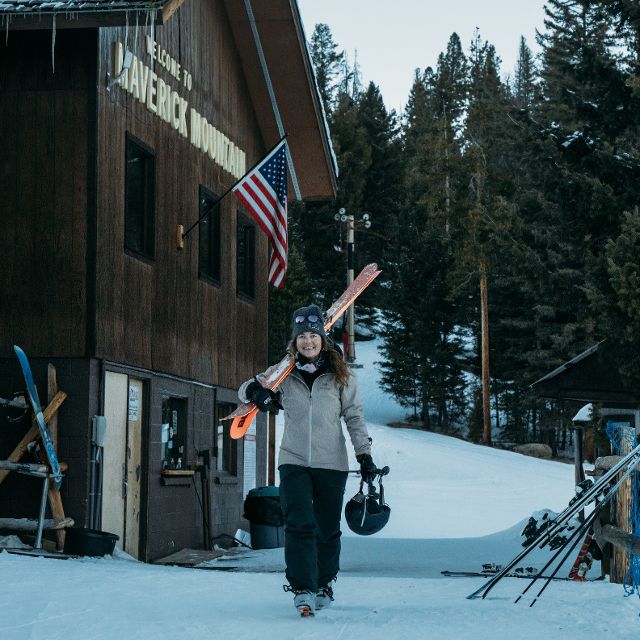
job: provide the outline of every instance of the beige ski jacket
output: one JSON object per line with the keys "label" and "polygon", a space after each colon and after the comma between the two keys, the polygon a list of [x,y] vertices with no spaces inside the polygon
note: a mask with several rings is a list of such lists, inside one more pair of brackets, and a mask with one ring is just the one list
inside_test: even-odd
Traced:
{"label": "beige ski jacket", "polygon": [[[282,394],[281,402],[284,408],[284,431],[278,458],[278,465],[291,464],[308,467],[348,471],[348,458],[341,420],[343,418],[356,454],[371,453],[371,446],[363,414],[363,410],[355,376],[350,376],[348,385],[340,386],[332,373],[325,373],[315,378],[311,390],[295,369],[280,385],[278,389]],[[244,391],[253,380],[249,380],[241,385],[238,394],[241,402],[248,402]]]}

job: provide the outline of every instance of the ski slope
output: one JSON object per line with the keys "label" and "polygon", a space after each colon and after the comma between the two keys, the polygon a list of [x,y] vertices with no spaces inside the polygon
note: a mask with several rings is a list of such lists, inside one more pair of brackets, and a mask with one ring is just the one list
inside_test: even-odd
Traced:
{"label": "ski slope", "polygon": [[[529,639],[562,640],[587,637],[637,638],[640,628],[640,604],[636,596],[625,598],[622,587],[604,582],[572,583],[555,581],[533,608],[527,600],[512,602],[529,581],[514,578],[502,580],[487,600],[466,600],[466,596],[483,584],[481,578],[442,578],[441,570],[478,570],[486,562],[504,563],[520,550],[520,533],[530,513],[543,508],[562,509],[572,494],[573,472],[571,465],[538,460],[420,431],[388,428],[383,424],[404,414],[376,385],[375,343],[358,344],[358,359],[366,366],[358,372],[373,444],[374,461],[392,468],[384,486],[392,511],[390,524],[378,535],[364,538],[345,532],[335,604],[312,619],[299,619],[289,596],[282,591],[284,562],[282,549],[249,552],[242,561],[209,563],[219,567],[239,566],[240,571],[201,570],[148,565],[123,558],[55,560],[0,554],[0,636],[4,640],[144,640],[221,638],[227,640],[306,640],[382,638],[390,639],[473,640]],[[546,551],[527,559],[527,566],[542,566]],[[357,491],[357,479],[349,478],[348,494]]]}

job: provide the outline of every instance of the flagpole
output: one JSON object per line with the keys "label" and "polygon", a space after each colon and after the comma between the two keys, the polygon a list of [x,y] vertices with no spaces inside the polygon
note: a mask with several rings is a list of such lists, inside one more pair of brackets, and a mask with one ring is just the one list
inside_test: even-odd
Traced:
{"label": "flagpole", "polygon": [[288,133],[285,133],[279,141],[239,179],[218,198],[213,202],[209,206],[203,214],[199,217],[197,221],[188,228],[185,232],[181,234],[181,239],[184,240],[187,236],[195,227],[199,225],[204,218],[211,213],[211,212],[229,192],[231,192],[236,186],[239,183],[271,154],[287,137]]}

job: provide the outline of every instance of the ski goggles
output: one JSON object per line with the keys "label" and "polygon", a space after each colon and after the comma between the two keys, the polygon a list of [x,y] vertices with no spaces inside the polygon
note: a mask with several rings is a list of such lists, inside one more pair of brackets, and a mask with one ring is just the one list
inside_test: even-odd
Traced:
{"label": "ski goggles", "polygon": [[307,316],[299,315],[294,318],[294,322],[297,324],[305,323],[306,322],[315,323],[319,321],[320,321],[320,317],[318,315],[312,314]]}

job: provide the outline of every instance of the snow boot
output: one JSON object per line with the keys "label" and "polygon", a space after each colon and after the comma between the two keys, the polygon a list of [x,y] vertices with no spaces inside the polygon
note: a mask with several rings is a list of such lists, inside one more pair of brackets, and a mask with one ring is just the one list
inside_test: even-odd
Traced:
{"label": "snow boot", "polygon": [[329,585],[318,589],[316,593],[315,607],[316,611],[321,609],[326,608],[334,601],[334,597],[332,587]]}
{"label": "snow boot", "polygon": [[302,617],[308,617],[314,615],[316,604],[316,594],[310,590],[300,590],[292,588],[288,585],[284,585],[283,588],[285,592],[294,592],[294,605]]}

